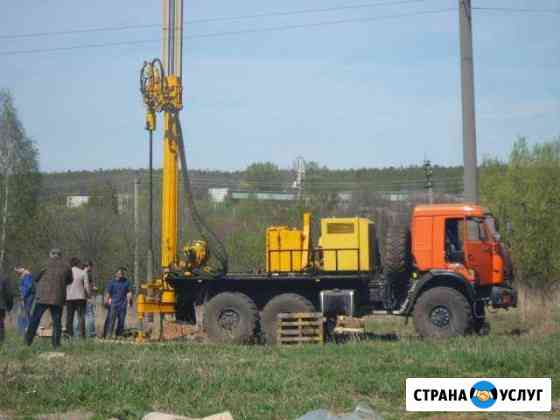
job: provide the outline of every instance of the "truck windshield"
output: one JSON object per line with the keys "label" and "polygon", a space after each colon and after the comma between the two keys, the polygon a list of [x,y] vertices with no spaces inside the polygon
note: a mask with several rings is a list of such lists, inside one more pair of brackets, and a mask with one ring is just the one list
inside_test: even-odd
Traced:
{"label": "truck windshield", "polygon": [[484,220],[487,230],[493,240],[498,241],[500,240],[500,236],[497,230],[496,225],[496,221],[494,217],[490,215],[487,215]]}

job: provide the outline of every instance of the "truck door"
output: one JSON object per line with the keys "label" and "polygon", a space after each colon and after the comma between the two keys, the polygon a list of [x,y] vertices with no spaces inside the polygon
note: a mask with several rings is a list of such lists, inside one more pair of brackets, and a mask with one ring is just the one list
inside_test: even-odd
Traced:
{"label": "truck door", "polygon": [[479,280],[481,285],[488,285],[492,284],[492,262],[493,244],[486,230],[483,220],[479,218],[467,218],[465,225],[465,239],[466,263],[467,267],[475,271]]}

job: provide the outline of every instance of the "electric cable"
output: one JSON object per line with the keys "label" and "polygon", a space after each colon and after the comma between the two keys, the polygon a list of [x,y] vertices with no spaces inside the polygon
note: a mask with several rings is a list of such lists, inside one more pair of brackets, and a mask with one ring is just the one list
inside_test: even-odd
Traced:
{"label": "electric cable", "polygon": [[[302,24],[285,25],[241,30],[185,35],[183,39],[200,39],[249,34],[258,33],[263,33],[278,32],[296,29],[302,29],[353,23],[363,23],[382,20],[436,14],[448,12],[457,10],[454,8],[447,8],[445,9],[439,9],[400,14],[379,16],[360,18],[353,18]],[[43,53],[108,47],[136,45],[151,43],[161,42],[161,39],[143,39],[145,40],[124,41],[90,44],[86,44],[63,47],[58,47],[42,49],[16,50],[0,52],[0,56],[6,56]]]}
{"label": "electric cable", "polygon": [[492,11],[497,11],[517,13],[543,13],[560,14],[560,9],[541,9],[519,8],[513,8],[491,7],[472,7],[471,10]]}
{"label": "electric cable", "polygon": [[[227,21],[235,21],[271,17],[288,16],[336,11],[360,9],[391,5],[397,5],[411,3],[418,3],[428,1],[426,0],[400,0],[396,1],[384,1],[343,6],[336,6],[323,8],[305,9],[286,11],[281,11],[226,17],[217,17],[193,19],[187,19],[183,21],[183,25],[188,24],[209,23]],[[142,29],[156,27],[161,27],[161,24],[133,24],[131,25],[120,25],[82,29],[73,29],[62,31],[39,32],[8,35],[0,35],[0,40],[7,39],[16,39],[41,37],[87,33],[91,33],[115,31],[123,31],[137,29]],[[164,26],[163,29],[168,28]]]}

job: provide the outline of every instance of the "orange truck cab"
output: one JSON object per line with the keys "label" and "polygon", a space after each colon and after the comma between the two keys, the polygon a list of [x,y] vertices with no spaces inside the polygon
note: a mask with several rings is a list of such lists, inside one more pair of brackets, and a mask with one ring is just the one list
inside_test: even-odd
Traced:
{"label": "orange truck cab", "polygon": [[415,265],[418,271],[423,272],[436,269],[453,271],[465,276],[470,282],[478,286],[499,285],[505,283],[506,273],[506,257],[503,253],[499,237],[496,231],[494,218],[484,207],[472,205],[433,205],[416,207],[413,213],[411,230],[412,246]]}
{"label": "orange truck cab", "polygon": [[511,288],[512,270],[510,259],[497,231],[495,219],[486,208],[472,204],[439,204],[437,205],[419,205],[413,210],[410,227],[411,270],[414,281],[411,286],[402,312],[409,314],[414,313],[417,330],[423,335],[437,336],[437,327],[441,327],[441,334],[445,335],[450,323],[454,322],[453,314],[461,304],[466,307],[465,312],[473,329],[478,332],[484,324],[484,306],[491,305],[496,308],[505,308],[516,306],[517,299],[515,290]]}

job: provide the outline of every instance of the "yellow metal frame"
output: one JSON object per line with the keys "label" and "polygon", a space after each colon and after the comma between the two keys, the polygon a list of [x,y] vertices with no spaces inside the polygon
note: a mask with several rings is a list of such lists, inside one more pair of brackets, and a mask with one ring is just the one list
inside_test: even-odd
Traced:
{"label": "yellow metal frame", "polygon": [[166,269],[176,262],[177,256],[178,227],[177,222],[178,184],[177,133],[174,121],[170,112],[164,112],[163,167],[162,190],[161,225],[161,266]]}
{"label": "yellow metal frame", "polygon": [[[182,96],[182,44],[183,0],[162,0],[163,10],[163,62],[156,60],[145,64],[143,69],[146,80],[143,92],[146,108],[146,129],[153,132],[156,128],[156,113],[163,112],[163,167],[161,221],[161,265],[164,271],[159,278],[148,279],[148,283],[141,286],[137,299],[137,314],[139,321],[143,321],[146,313],[175,314],[176,293],[166,280],[165,272],[170,268],[179,265],[177,250],[178,246],[178,132],[174,115],[183,109]],[[143,341],[143,331],[139,335],[139,339]]]}

